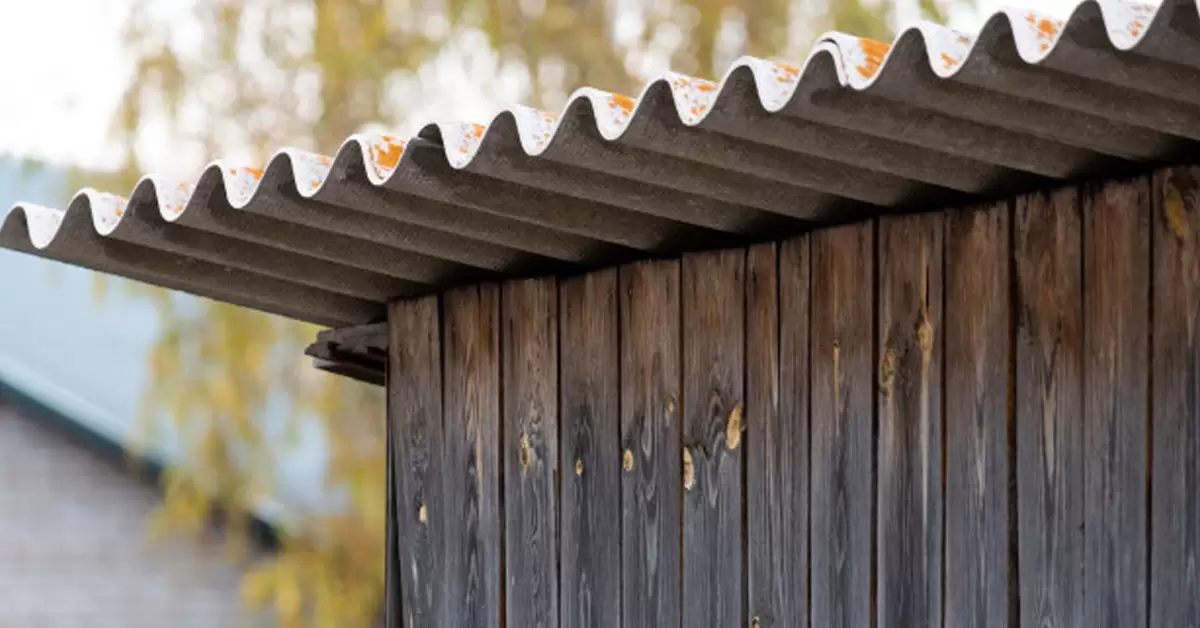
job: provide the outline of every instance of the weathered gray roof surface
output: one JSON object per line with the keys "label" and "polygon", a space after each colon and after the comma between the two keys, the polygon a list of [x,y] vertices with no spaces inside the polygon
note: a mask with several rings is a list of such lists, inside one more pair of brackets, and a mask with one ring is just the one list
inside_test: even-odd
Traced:
{"label": "weathered gray roof surface", "polygon": [[800,67],[751,58],[739,60],[719,83],[672,74],[650,83],[637,100],[586,88],[576,93],[561,116],[519,107],[504,111],[488,125],[431,125],[407,142],[384,135],[355,135],[331,158],[284,148],[260,171],[217,161],[194,184],[146,176],[127,199],[85,189],[65,211],[21,204],[0,229],[1,246],[324,325],[345,326],[381,319],[386,300],[481,279],[587,268],[662,254],[736,244],[879,213],[942,207],[1049,185],[1059,181],[1192,158],[1200,136],[1200,17],[1196,0],[1169,0],[1160,6],[1111,0],[1087,0],[1064,22],[1025,11],[997,12],[975,36],[925,22],[902,32],[891,46],[837,33],[826,35]]}

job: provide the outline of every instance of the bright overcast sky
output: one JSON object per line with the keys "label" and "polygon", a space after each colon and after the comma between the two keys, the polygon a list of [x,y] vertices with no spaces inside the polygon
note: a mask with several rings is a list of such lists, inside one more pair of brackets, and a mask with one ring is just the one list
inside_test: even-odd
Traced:
{"label": "bright overcast sky", "polygon": [[[6,3],[4,19],[0,21],[0,85],[5,89],[0,102],[0,152],[87,167],[101,167],[111,163],[113,155],[105,150],[109,119],[129,70],[120,47],[119,32],[130,3],[126,0],[39,0]],[[1006,4],[1035,7],[1040,11],[1065,18],[1077,0],[982,0],[980,15],[984,16]],[[957,16],[954,26],[973,31],[981,25],[982,17]]]}

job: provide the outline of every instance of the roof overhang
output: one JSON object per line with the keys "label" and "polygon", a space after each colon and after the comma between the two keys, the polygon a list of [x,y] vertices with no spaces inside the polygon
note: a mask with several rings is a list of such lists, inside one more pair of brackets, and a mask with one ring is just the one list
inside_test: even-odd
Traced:
{"label": "roof overhang", "polygon": [[[332,158],[284,148],[261,170],[216,161],[195,181],[180,182],[147,175],[127,198],[84,189],[65,210],[19,204],[0,227],[0,246],[333,328],[357,328],[384,320],[387,302],[477,281],[578,271],[645,258],[784,237],[813,227],[899,211],[919,211],[972,203],[1075,180],[1192,158],[1200,138],[1200,20],[1196,0],[1168,0],[1160,6],[1105,0],[1081,4],[1066,22],[1015,9],[993,15],[976,36],[924,22],[901,33],[890,46],[838,33],[826,34],[799,67],[748,57],[737,62],[719,83],[671,73],[649,84],[637,100],[588,88],[578,91],[560,115],[516,106],[485,125],[437,124],[406,142],[383,134],[351,136]],[[377,381],[379,357],[349,341],[320,340],[309,350],[325,369]]]}

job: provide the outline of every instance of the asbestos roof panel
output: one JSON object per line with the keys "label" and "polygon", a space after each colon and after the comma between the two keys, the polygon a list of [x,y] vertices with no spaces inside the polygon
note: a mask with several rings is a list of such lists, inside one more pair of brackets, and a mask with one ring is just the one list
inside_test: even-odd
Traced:
{"label": "asbestos roof panel", "polygon": [[383,134],[353,135],[332,158],[285,147],[261,170],[217,161],[195,181],[178,182],[147,175],[127,198],[84,189],[65,211],[20,203],[0,228],[0,246],[324,325],[345,326],[381,320],[387,300],[482,280],[578,270],[689,250],[740,244],[888,212],[934,209],[1053,185],[1057,182],[1188,158],[1200,139],[1200,0],[1169,0],[1160,6],[1116,0],[1086,0],[1065,22],[1024,10],[998,11],[975,36],[925,22],[903,31],[890,45],[839,33],[826,34],[798,66],[743,57],[717,82],[671,73],[648,84],[637,99],[587,88],[576,91],[561,115],[513,106],[486,124],[434,124],[407,141]]}

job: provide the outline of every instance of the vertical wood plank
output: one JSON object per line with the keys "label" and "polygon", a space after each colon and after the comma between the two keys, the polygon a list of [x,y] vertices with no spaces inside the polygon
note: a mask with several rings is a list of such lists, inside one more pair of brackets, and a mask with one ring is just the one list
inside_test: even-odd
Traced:
{"label": "vertical wood plank", "polygon": [[1153,232],[1154,269],[1153,340],[1153,415],[1151,553],[1150,624],[1152,628],[1200,627],[1200,315],[1200,169],[1192,167],[1168,170],[1156,175]]}
{"label": "vertical wood plank", "polygon": [[621,496],[622,518],[621,560],[622,578],[622,627],[630,628],[676,627],[681,622],[681,532],[682,518],[680,390],[680,264],[677,260],[633,264],[620,269],[620,404],[622,453]]}
{"label": "vertical wood plank", "polygon": [[558,420],[557,291],[554,279],[532,279],[505,283],[502,290],[502,355],[504,463],[504,497],[507,594],[505,604],[508,626],[547,628],[556,626],[559,621],[558,564]]}
{"label": "vertical wood plank", "polygon": [[445,595],[438,625],[471,628],[495,628],[501,623],[501,558],[500,449],[501,429],[500,420],[499,285],[486,284],[450,291],[443,296],[445,423],[443,479],[446,517],[442,525],[444,531]]}
{"label": "vertical wood plank", "polygon": [[745,294],[744,287],[745,253],[742,249],[686,255],[682,263],[682,290],[684,373],[684,499],[683,626],[739,626],[744,623],[742,499],[743,460],[741,442],[744,428],[743,373],[745,318]]}
{"label": "vertical wood plank", "polygon": [[567,280],[560,284],[561,381],[560,398],[563,478],[561,488],[561,596],[563,628],[612,628],[620,623],[620,523],[620,488],[617,271],[610,268]]}
{"label": "vertical wood plank", "polygon": [[1009,602],[1009,514],[1008,405],[1011,333],[1009,258],[1010,249],[1009,210],[1006,202],[978,209],[949,212],[946,237],[945,376],[946,445],[945,542],[945,626],[968,628],[1011,626]]}
{"label": "vertical wood plank", "polygon": [[394,440],[395,470],[397,486],[396,513],[402,605],[405,626],[424,626],[435,622],[442,592],[439,535],[444,515],[441,492],[442,404],[441,359],[438,297],[393,302],[388,309],[389,331],[388,414]]}
{"label": "vertical wood plank", "polygon": [[874,223],[862,223],[820,231],[812,234],[811,427],[811,625],[834,628],[860,628],[871,623],[873,401]]}
{"label": "vertical wood plank", "polygon": [[780,244],[751,247],[748,257],[747,347],[747,485],[750,625],[765,628],[807,625],[808,367],[808,239],[804,237]]}
{"label": "vertical wood plank", "polygon": [[941,377],[943,281],[943,214],[929,214],[879,219],[879,358],[877,489],[877,627],[882,628],[941,628],[942,508],[942,438]]}
{"label": "vertical wood plank", "polygon": [[385,426],[386,439],[386,503],[385,575],[384,628],[403,628],[403,618],[401,600],[401,573],[398,550],[398,532],[396,502],[396,493],[397,489],[394,466],[395,455],[394,448],[395,429],[389,417]]}
{"label": "vertical wood plank", "polygon": [[1085,455],[1084,470],[1085,559],[1084,574],[1084,625],[1095,628],[1136,628],[1147,624],[1147,464],[1148,430],[1147,401],[1149,310],[1149,185],[1145,179],[1105,184],[1087,195],[1084,212],[1084,378]]}
{"label": "vertical wood plank", "polygon": [[1017,312],[1016,375],[1015,394],[1020,601],[1021,626],[1083,626],[1083,407],[1082,236],[1079,198],[1076,188],[1066,188],[1050,194],[1029,194],[1016,200],[1014,232]]}

